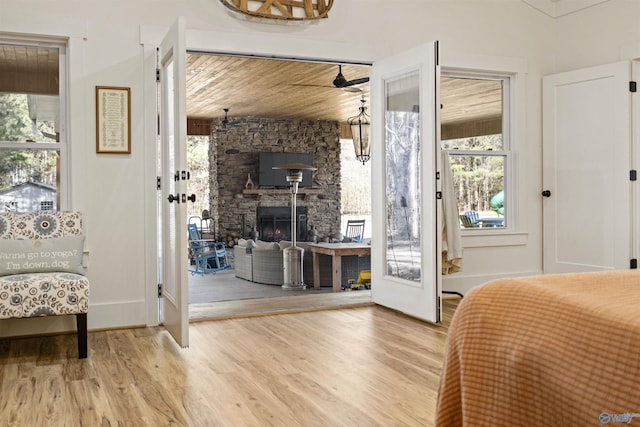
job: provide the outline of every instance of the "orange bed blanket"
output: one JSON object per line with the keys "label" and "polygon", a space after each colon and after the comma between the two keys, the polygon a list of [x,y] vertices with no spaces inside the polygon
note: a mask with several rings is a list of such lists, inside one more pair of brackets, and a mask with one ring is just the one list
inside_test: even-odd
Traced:
{"label": "orange bed blanket", "polygon": [[615,425],[621,423],[640,426],[640,272],[636,270],[549,275],[494,281],[471,291],[459,304],[450,326],[437,404],[436,426],[581,426]]}

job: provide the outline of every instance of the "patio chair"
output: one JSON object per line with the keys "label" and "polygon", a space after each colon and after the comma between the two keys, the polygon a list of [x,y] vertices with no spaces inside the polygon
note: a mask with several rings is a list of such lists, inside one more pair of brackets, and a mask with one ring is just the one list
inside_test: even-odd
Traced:
{"label": "patio chair", "polygon": [[364,219],[360,220],[348,220],[347,223],[346,231],[344,235],[346,241],[349,241],[361,243],[363,240],[365,221]]}
{"label": "patio chair", "polygon": [[230,269],[230,264],[227,255],[226,248],[223,242],[217,242],[207,239],[201,239],[200,232],[195,224],[188,224],[189,241],[190,247],[195,264],[195,270],[191,270],[192,274],[203,274],[214,273],[221,270]]}
{"label": "patio chair", "polygon": [[478,213],[474,211],[467,211],[460,215],[459,216],[463,227],[468,228],[476,228],[481,226]]}

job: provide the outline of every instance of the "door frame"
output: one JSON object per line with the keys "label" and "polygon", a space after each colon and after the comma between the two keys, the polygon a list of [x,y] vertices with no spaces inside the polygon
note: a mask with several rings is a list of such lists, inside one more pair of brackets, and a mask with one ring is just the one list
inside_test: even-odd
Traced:
{"label": "door frame", "polygon": [[[380,44],[365,46],[361,44],[336,42],[278,36],[231,33],[222,31],[190,30],[187,21],[186,40],[187,50],[225,54],[275,56],[286,59],[360,63],[370,65],[378,59],[390,56],[395,50],[390,45]],[[518,101],[510,103],[513,126],[511,130],[514,139],[524,140],[526,134],[524,125],[526,81],[528,66],[526,58],[490,56],[456,52],[444,47],[440,52],[440,64],[442,69],[510,73],[514,75],[512,99]],[[157,123],[155,70],[156,66],[156,49],[169,27],[140,26],[140,42],[143,47],[144,128],[145,188],[156,188],[156,127]],[[146,323],[150,326],[158,325],[159,312],[157,259],[158,251],[156,240],[158,224],[156,207],[158,202],[156,191],[147,191],[144,195],[145,217],[145,243]],[[524,244],[527,239],[526,232],[516,231],[507,234],[473,237],[474,245],[519,244]],[[521,207],[522,201],[519,197],[512,208],[515,217],[524,213]],[[443,278],[443,289],[447,288],[447,281],[452,279]],[[518,189],[517,177],[512,185]],[[453,278],[454,282],[465,278]]]}
{"label": "door frame", "polygon": [[[258,35],[252,35],[211,31],[192,30],[186,29],[186,51],[197,51],[215,54],[244,55],[253,55],[294,60],[306,60],[359,63],[370,66],[376,58],[388,56],[390,49],[385,46],[364,47],[360,44],[353,44]],[[144,114],[145,188],[156,188],[157,166],[156,136],[157,116],[156,106],[157,100],[155,75],[156,63],[156,49],[168,28],[140,26],[140,39],[144,52]],[[158,286],[159,276],[157,262],[158,257],[157,232],[159,226],[157,212],[158,195],[156,191],[149,191],[144,194],[145,212],[145,248],[146,320],[148,326],[159,325],[159,309]]]}

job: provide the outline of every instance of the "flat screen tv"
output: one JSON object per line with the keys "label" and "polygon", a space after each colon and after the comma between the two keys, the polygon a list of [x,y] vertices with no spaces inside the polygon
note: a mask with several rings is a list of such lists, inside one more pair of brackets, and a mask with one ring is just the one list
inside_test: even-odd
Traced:
{"label": "flat screen tv", "polygon": [[[313,158],[312,154],[304,153],[263,152],[262,152],[259,156],[259,167],[258,186],[263,187],[288,188],[289,184],[286,179],[287,170],[274,170],[273,166],[296,163],[301,163],[307,165],[313,165]],[[312,187],[312,171],[308,170],[303,170],[303,179],[298,187]]]}

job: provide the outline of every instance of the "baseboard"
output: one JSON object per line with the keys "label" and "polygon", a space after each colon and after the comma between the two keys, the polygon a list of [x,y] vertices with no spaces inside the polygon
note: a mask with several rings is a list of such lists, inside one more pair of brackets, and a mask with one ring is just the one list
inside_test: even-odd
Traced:
{"label": "baseboard", "polygon": [[504,279],[542,274],[542,271],[522,271],[520,272],[514,272],[499,274],[476,275],[462,276],[453,275],[451,276],[443,276],[442,284],[443,292],[457,292],[465,295],[473,288],[494,280]]}
{"label": "baseboard", "polygon": [[[131,301],[127,302],[96,304],[90,304],[88,314],[88,330],[115,329],[132,327],[146,324],[145,319],[145,301]],[[75,315],[65,315],[63,316],[52,316],[31,318],[5,319],[0,320],[0,337],[14,337],[58,334],[76,331]]]}

